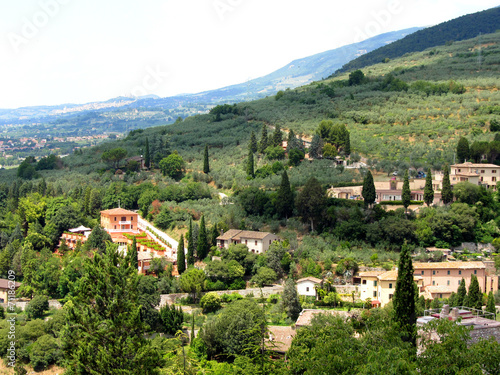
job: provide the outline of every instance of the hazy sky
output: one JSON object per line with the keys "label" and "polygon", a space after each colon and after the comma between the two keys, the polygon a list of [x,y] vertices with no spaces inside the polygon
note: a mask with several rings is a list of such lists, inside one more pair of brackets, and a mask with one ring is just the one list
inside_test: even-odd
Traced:
{"label": "hazy sky", "polygon": [[292,60],[356,42],[381,33],[417,26],[429,26],[466,14],[498,6],[498,0],[355,0],[348,1],[330,0],[183,0],[1,0],[0,8],[0,108],[13,108],[23,106],[86,102],[109,99],[118,96],[153,94],[163,96],[204,91],[238,83],[267,74],[285,65]]}

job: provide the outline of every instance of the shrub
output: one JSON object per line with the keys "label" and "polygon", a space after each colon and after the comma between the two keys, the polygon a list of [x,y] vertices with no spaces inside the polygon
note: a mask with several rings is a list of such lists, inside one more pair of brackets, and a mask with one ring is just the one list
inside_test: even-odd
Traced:
{"label": "shrub", "polygon": [[57,362],[61,356],[61,352],[57,340],[51,335],[47,334],[38,338],[36,342],[30,347],[30,352],[29,357],[31,364],[36,371],[44,370],[50,365]]}
{"label": "shrub", "polygon": [[213,312],[214,312],[221,308],[222,300],[220,296],[217,293],[213,292],[209,292],[202,297],[200,301],[200,306],[203,310],[204,313]]}
{"label": "shrub", "polygon": [[44,314],[44,312],[48,310],[49,308],[48,298],[45,296],[38,295],[33,298],[28,305],[26,309],[26,311],[28,318],[32,319],[43,318]]}

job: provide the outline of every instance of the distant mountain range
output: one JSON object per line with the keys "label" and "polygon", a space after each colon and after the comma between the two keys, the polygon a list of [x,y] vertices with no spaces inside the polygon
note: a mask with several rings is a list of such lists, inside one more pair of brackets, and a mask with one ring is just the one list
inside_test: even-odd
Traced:
{"label": "distant mountain range", "polygon": [[30,122],[36,119],[45,122],[61,116],[70,115],[80,112],[110,110],[120,108],[155,108],[170,109],[197,104],[205,105],[252,100],[275,94],[277,91],[300,86],[327,77],[349,61],[355,58],[400,39],[422,28],[415,27],[378,35],[361,42],[352,44],[296,60],[277,70],[265,76],[242,83],[204,92],[193,94],[185,94],[171,97],[161,98],[154,95],[138,98],[120,97],[111,99],[104,102],[95,102],[83,104],[64,104],[53,106],[37,106],[14,109],[0,109],[0,122]]}

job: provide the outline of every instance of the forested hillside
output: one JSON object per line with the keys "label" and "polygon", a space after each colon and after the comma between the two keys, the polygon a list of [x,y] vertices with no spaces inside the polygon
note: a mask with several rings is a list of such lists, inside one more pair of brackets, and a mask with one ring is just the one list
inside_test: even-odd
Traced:
{"label": "forested hillside", "polygon": [[339,69],[338,73],[346,72],[367,67],[385,60],[400,57],[407,53],[422,51],[429,48],[438,46],[476,37],[482,34],[486,34],[498,31],[498,20],[500,17],[500,8],[496,7],[488,10],[467,15],[418,31],[402,39],[361,56],[349,62]]}
{"label": "forested hillside", "polygon": [[[390,373],[433,374],[453,363],[457,371],[497,374],[498,343],[490,341],[467,346],[468,329],[445,322],[433,327],[447,340],[426,343],[424,355],[416,356],[416,332],[402,330],[391,301],[385,309],[368,309],[372,302],[337,290],[333,287],[348,284],[359,268],[391,270],[400,258],[434,262],[443,260],[443,252],[426,253],[425,247],[452,248],[466,242],[491,244],[492,253],[464,251],[455,255],[461,261],[489,259],[500,269],[500,205],[498,191],[465,182],[456,184],[446,205],[433,206],[432,201],[400,203],[395,209],[374,202],[374,179],[388,180],[386,173],[407,171],[410,167],[427,169],[428,174],[447,170],[454,157],[460,139],[465,139],[480,159],[499,164],[500,96],[500,32],[412,54],[252,102],[214,106],[209,113],[176,120],[174,124],[133,130],[123,139],[81,149],[66,157],[26,158],[17,169],[0,170],[0,278],[14,277],[22,284],[16,296],[32,300],[24,313],[17,308],[18,363],[41,370],[58,363],[71,373],[102,372],[102,368],[123,368],[125,373],[193,373],[204,371],[216,374]],[[118,207],[133,210],[187,247],[186,258],[153,258],[147,275],[137,275],[138,255],[134,248],[142,237],[132,235],[127,257],[120,255],[100,226],[100,211]],[[326,318],[314,319],[309,328],[298,329],[284,360],[269,341],[268,325],[292,328],[301,309],[316,308],[353,310],[349,319]],[[216,236],[231,229],[275,232],[283,241],[273,243],[264,254],[251,253],[243,243],[224,249],[216,247]],[[500,295],[470,288],[468,300],[462,294],[433,300],[434,307],[459,301],[471,307],[500,303]],[[310,276],[324,279],[319,298],[298,298],[294,280]],[[275,284],[285,283],[282,295],[226,294],[221,297],[216,292]],[[71,250],[60,238],[64,232],[81,225],[93,229],[88,240]],[[327,187],[362,185],[364,200],[330,198]],[[409,263],[412,315],[421,315],[432,301],[415,295]],[[189,293],[174,305],[156,309],[162,294]],[[9,323],[0,318],[0,351],[7,354]],[[57,299],[65,308],[50,311],[47,299]],[[368,167],[350,168],[352,163],[363,159]],[[434,194],[431,178],[425,195]]]}

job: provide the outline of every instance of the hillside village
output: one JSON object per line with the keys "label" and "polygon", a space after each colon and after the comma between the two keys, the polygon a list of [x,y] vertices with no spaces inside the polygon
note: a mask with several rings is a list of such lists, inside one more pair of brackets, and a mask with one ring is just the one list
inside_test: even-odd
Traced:
{"label": "hillside village", "polygon": [[[163,99],[142,99],[144,106],[129,112],[91,112],[60,119],[62,134],[50,137],[22,134],[0,138],[0,151],[10,168],[0,170],[0,350],[8,373],[129,374],[327,374],[498,374],[500,351],[500,194],[497,176],[500,172],[500,34],[489,29],[498,19],[498,7],[439,25],[443,39],[458,28],[465,34],[453,41],[431,38],[425,28],[422,49],[399,42],[389,57],[368,66],[370,51],[353,63],[357,68],[338,72],[325,79],[256,100],[236,103],[177,105],[177,111],[159,105]],[[476,35],[477,20],[484,22],[484,34]],[[41,123],[45,131],[59,120]],[[173,119],[178,112],[190,114]]]}

